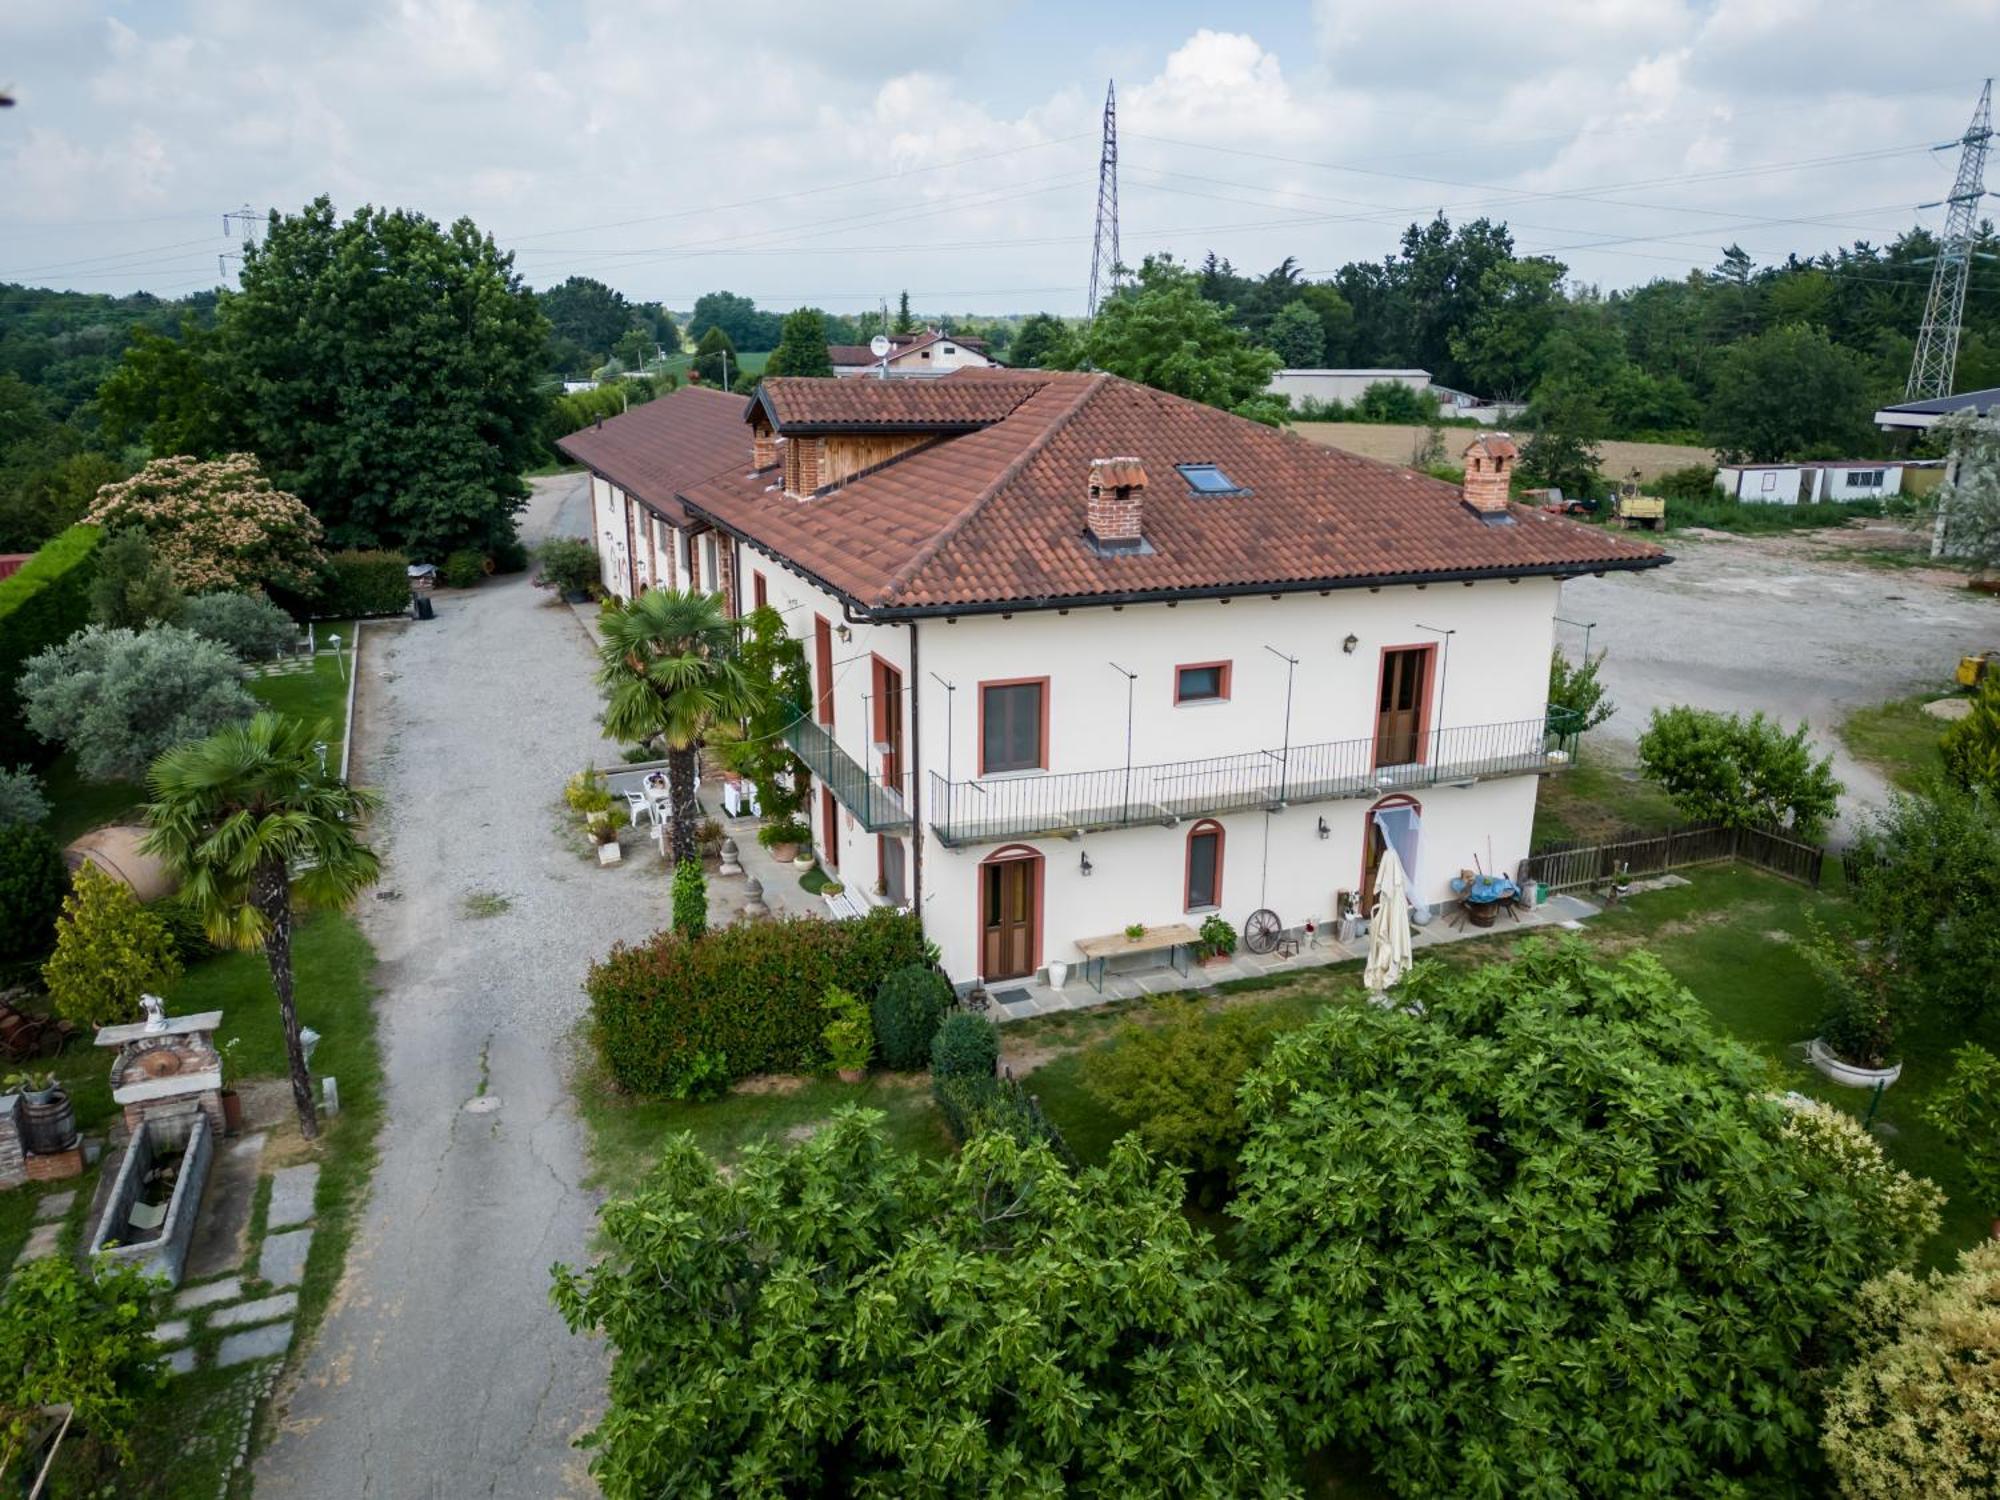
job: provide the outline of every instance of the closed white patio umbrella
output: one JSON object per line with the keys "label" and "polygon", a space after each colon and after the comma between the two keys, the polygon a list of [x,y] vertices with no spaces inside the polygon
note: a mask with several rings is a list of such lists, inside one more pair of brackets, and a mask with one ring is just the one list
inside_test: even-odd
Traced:
{"label": "closed white patio umbrella", "polygon": [[1412,934],[1406,877],[1400,857],[1392,844],[1382,850],[1378,865],[1371,916],[1369,949],[1363,980],[1372,994],[1379,997],[1409,971],[1412,961]]}

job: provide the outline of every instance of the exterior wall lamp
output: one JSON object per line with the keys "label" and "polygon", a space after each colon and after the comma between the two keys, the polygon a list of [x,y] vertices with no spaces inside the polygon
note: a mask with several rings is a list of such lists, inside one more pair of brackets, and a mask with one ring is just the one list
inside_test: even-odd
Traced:
{"label": "exterior wall lamp", "polygon": [[1317,832],[1320,839],[1325,840],[1330,838],[1331,830],[1325,818],[1322,816],[1317,819]]}
{"label": "exterior wall lamp", "polygon": [[847,624],[843,623],[836,627],[836,633],[838,637],[844,644],[852,642],[852,630]]}
{"label": "exterior wall lamp", "polygon": [[1087,850],[1080,853],[1080,872],[1082,876],[1089,877],[1093,872],[1094,867],[1089,858]]}
{"label": "exterior wall lamp", "polygon": [[1349,633],[1341,644],[1344,654],[1354,654],[1359,644],[1357,635]]}

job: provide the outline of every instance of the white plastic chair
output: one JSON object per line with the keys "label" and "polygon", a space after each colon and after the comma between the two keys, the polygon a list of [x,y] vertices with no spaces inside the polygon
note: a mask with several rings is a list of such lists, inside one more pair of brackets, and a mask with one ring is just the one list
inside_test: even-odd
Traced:
{"label": "white plastic chair", "polygon": [[628,791],[624,794],[627,801],[631,826],[637,827],[643,818],[650,822],[656,820],[653,807],[642,793],[635,791]]}

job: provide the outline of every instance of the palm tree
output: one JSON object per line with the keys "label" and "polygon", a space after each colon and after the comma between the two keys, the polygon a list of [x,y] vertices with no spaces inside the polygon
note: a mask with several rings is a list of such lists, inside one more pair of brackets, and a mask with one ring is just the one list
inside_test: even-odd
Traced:
{"label": "palm tree", "polygon": [[374,792],[351,787],[324,771],[314,744],[328,732],[324,727],[267,712],[161,754],[149,770],[146,850],[163,858],[182,881],[182,897],[201,918],[209,937],[220,945],[263,950],[280,1004],[293,1092],[303,1136],[316,1138],[318,1126],[295,1003],[291,948],[295,906],[344,907],[379,875],[378,856],[357,838],[356,823],[380,801]]}
{"label": "palm tree", "polygon": [[735,655],[735,628],[722,612],[719,596],[653,588],[601,617],[601,665],[596,681],[607,697],[602,724],[606,736],[633,743],[657,738],[667,746],[673,858],[677,863],[697,856],[696,831],[700,811],[694,792],[697,741],[716,727],[747,717],[760,707],[758,692]]}

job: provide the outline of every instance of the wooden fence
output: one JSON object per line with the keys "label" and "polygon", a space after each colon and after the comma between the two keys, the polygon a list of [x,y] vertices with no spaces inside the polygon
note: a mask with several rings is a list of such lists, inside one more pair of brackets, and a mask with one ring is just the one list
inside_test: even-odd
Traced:
{"label": "wooden fence", "polygon": [[1677,828],[1657,835],[1634,834],[1602,844],[1555,843],[1533,852],[1524,863],[1525,878],[1545,884],[1552,893],[1606,885],[1621,872],[1636,880],[1692,866],[1738,860],[1817,888],[1821,879],[1825,850],[1768,829],[1717,824]]}

